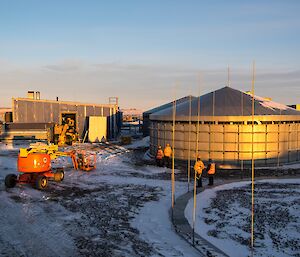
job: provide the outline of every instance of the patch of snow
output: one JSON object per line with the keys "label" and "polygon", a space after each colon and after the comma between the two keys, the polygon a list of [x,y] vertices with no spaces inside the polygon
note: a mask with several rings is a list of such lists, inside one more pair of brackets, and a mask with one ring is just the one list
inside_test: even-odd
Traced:
{"label": "patch of snow", "polygon": [[149,147],[150,143],[150,137],[148,136],[142,139],[133,141],[131,144],[124,146],[125,148],[129,149],[133,149],[144,148]]}
{"label": "patch of snow", "polygon": [[259,101],[261,105],[267,108],[274,110],[275,109],[282,110],[293,109],[291,108],[286,105],[275,102],[270,100],[266,100],[265,98],[261,97],[255,95],[254,98]]}
{"label": "patch of snow", "polygon": [[1,179],[5,180],[4,179],[7,174],[14,173],[16,174],[17,172],[17,167],[16,158],[12,157],[0,157],[0,181]]}
{"label": "patch of snow", "polygon": [[7,192],[0,190],[0,207],[1,211],[0,220],[1,227],[0,244],[1,253],[5,253],[9,256],[71,256],[75,254],[74,249],[75,249],[73,241],[64,230],[61,225],[60,218],[61,220],[67,215],[68,215],[66,210],[60,206],[47,201],[47,210],[44,209],[44,201],[46,201],[45,195],[39,191],[29,188],[17,187]]}
{"label": "patch of snow", "polygon": [[[211,189],[207,189],[203,192],[197,195],[197,202],[195,232],[215,245],[230,256],[235,257],[249,256],[250,251],[248,247],[239,243],[228,236],[229,234],[234,238],[239,238],[242,240],[246,240],[246,245],[249,241],[250,233],[246,233],[238,227],[242,226],[246,222],[245,217],[251,218],[251,213],[249,209],[244,208],[233,199],[228,199],[230,203],[230,209],[225,209],[222,207],[222,203],[218,210],[224,218],[220,221],[220,216],[216,214],[216,209],[212,209],[211,204],[216,197],[218,192],[225,192],[234,189],[238,190],[252,183],[248,181],[244,181],[222,185]],[[266,232],[262,235],[264,239],[257,239],[258,246],[255,249],[255,256],[290,256],[285,254],[280,250],[275,249],[271,246],[273,242]],[[289,188],[285,189],[281,188],[276,190],[276,187],[271,186],[272,190],[271,195],[278,194],[277,198],[286,206],[288,206],[289,215],[296,217],[299,217],[299,206],[290,206],[292,201],[299,201],[300,186],[298,190],[298,197],[287,196],[285,192]],[[296,179],[273,179],[259,180],[255,186],[257,195],[262,189],[257,188],[259,184],[268,183],[281,184],[285,185],[292,184],[300,184],[300,179],[294,178]],[[285,231],[291,239],[300,237],[299,232],[296,225],[292,222],[286,226]],[[185,210],[185,216],[192,227],[193,221],[193,199],[190,199]],[[264,196],[255,196],[255,205],[261,205],[265,212],[269,211],[268,207],[265,203],[270,202],[270,198],[264,198]],[[223,222],[224,229],[222,230],[227,232],[223,233],[221,228],[216,226],[218,222]],[[210,235],[211,231],[219,231],[216,235]],[[283,233],[278,230],[270,233]],[[246,203],[248,207],[251,203],[252,202]],[[251,199],[251,193],[247,198]],[[272,208],[276,208],[272,202]],[[224,217],[231,217],[229,220]],[[293,252],[290,247],[291,255]]]}
{"label": "patch of snow", "polygon": [[[278,169],[283,170],[296,169],[300,169],[300,163],[291,163],[289,164],[283,164],[279,166],[278,166]],[[255,167],[256,170],[270,169],[270,167],[266,166],[264,167]],[[274,168],[272,169],[276,169],[277,167],[272,167]]]}
{"label": "patch of snow", "polygon": [[145,153],[143,157],[143,160],[148,161],[152,161],[154,157],[150,154],[150,149],[148,149]]}
{"label": "patch of snow", "polygon": [[[199,252],[192,248],[188,243],[184,241],[175,233],[172,225],[170,221],[168,212],[170,207],[171,199],[171,185],[170,181],[162,182],[153,181],[154,185],[159,186],[163,189],[164,195],[159,198],[161,199],[157,202],[147,202],[140,212],[136,217],[132,223],[132,225],[140,231],[141,237],[143,239],[147,242],[150,242],[156,251],[162,256],[199,256]],[[186,192],[186,184],[179,181],[176,185],[175,192],[177,196],[181,195]]]}

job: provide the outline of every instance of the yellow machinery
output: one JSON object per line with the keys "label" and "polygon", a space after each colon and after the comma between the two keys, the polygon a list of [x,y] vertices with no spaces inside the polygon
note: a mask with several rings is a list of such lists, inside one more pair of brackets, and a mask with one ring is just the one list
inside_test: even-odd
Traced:
{"label": "yellow machinery", "polygon": [[67,118],[65,123],[62,125],[57,125],[57,123],[54,127],[54,142],[58,144],[58,146],[63,146],[67,144],[68,145],[72,145],[72,143],[78,141],[78,134],[75,127],[75,122],[73,119],[69,118]]}
{"label": "yellow machinery", "polygon": [[20,148],[20,152],[19,155],[20,157],[25,158],[30,154],[37,153],[44,153],[49,155],[51,159],[52,160],[53,160],[59,157],[63,157],[70,156],[70,153],[68,152],[62,152],[58,151],[58,145],[49,144],[51,145],[49,145],[41,143],[33,143],[35,144],[30,144],[29,148]]}

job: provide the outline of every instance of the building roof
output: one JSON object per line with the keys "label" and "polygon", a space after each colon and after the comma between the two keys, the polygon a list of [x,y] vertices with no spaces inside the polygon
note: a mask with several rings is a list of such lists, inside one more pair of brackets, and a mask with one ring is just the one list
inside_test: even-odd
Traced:
{"label": "building roof", "polygon": [[11,112],[12,110],[12,108],[0,107],[0,112],[1,114],[7,112]]}
{"label": "building roof", "polygon": [[64,101],[58,100],[60,101],[52,100],[40,99],[22,98],[12,98],[13,104],[14,106],[14,102],[17,101],[43,103],[61,104],[67,105],[80,106],[106,107],[113,108],[117,108],[117,105],[115,104],[99,104],[87,103],[68,101]]}
{"label": "building roof", "polygon": [[[143,114],[147,114],[149,115],[156,112],[169,108],[173,106],[173,101],[168,103],[167,103],[163,105],[159,106],[144,112]],[[176,100],[177,105],[178,104],[183,103],[189,101],[190,97],[191,97],[193,101],[193,99],[197,99],[197,97],[189,95],[190,96],[186,96]]]}
{"label": "building roof", "polygon": [[[222,88],[204,95],[200,96],[200,116],[252,116],[252,95],[226,86]],[[261,116],[262,115],[300,115],[300,111],[298,111],[285,105],[277,103],[261,97],[254,96],[254,103],[255,115]],[[162,118],[167,120],[172,119],[173,110],[172,105],[161,110],[154,112],[150,115],[150,119],[154,120],[156,119],[161,120]],[[176,112],[176,119],[184,118],[185,121],[189,115],[189,108],[190,104],[188,100],[181,103],[177,103]],[[198,111],[199,97],[192,99],[191,104],[192,116],[194,117],[198,115]]]}

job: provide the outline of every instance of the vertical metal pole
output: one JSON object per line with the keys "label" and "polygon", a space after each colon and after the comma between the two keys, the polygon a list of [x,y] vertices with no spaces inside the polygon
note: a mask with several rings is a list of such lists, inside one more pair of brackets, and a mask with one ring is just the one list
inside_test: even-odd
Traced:
{"label": "vertical metal pole", "polygon": [[176,110],[176,99],[175,97],[173,104],[173,120],[172,137],[172,172],[171,178],[172,180],[172,221],[173,219],[173,215],[175,199],[175,128]]}
{"label": "vertical metal pole", "polygon": [[200,123],[200,93],[199,95],[198,102],[197,117],[197,124],[196,139],[196,158],[197,160],[197,156],[199,152],[199,139]]}
{"label": "vertical metal pole", "polygon": [[208,127],[209,127],[208,130],[208,141],[209,139],[208,146],[208,157],[210,160],[211,156],[211,125],[209,122]]}
{"label": "vertical metal pole", "polygon": [[189,124],[188,141],[188,191],[189,193],[190,179],[191,162],[191,107],[192,97],[190,94],[189,101]]}
{"label": "vertical metal pole", "polygon": [[193,228],[192,226],[193,233],[192,237],[193,241],[193,245],[195,245],[195,228],[196,212],[196,189],[197,191],[196,184],[196,172],[194,172],[194,187],[193,202]]}
{"label": "vertical metal pole", "polygon": [[278,148],[277,163],[277,168],[279,168],[280,162],[280,125],[282,124],[281,119],[281,108],[280,110],[280,119],[278,123]]}
{"label": "vertical metal pole", "polygon": [[288,136],[288,162],[292,161],[291,160],[290,153],[290,147],[291,149],[290,145],[290,141],[291,129],[291,124],[288,124],[289,129]]}
{"label": "vertical metal pole", "polygon": [[117,135],[116,131],[117,132],[116,130],[117,126],[117,122],[116,118],[117,120],[116,114],[117,112],[117,108],[115,106],[113,109],[113,135],[115,140]]}
{"label": "vertical metal pole", "polygon": [[279,136],[280,132],[279,133],[280,128],[279,122],[278,120],[277,133],[277,170],[279,167],[279,147],[280,143],[279,145],[280,135]]}
{"label": "vertical metal pole", "polygon": [[253,63],[253,69],[252,88],[252,185],[251,189],[252,188],[251,192],[252,192],[252,208],[251,227],[251,245],[252,255],[253,257],[254,247],[254,174],[255,176],[254,171],[254,110],[254,90],[255,72],[255,60]]}
{"label": "vertical metal pole", "polygon": [[[241,111],[242,117],[244,116],[243,105],[244,94],[242,91],[241,96]],[[241,172],[243,176],[243,154],[241,158],[240,156],[241,160]],[[241,127],[241,129],[240,136],[243,137],[243,131],[244,121]]]}
{"label": "vertical metal pole", "polygon": [[267,165],[267,161],[268,155],[267,154],[268,146],[267,141],[268,143],[268,124],[266,124],[265,127],[265,165]]}
{"label": "vertical metal pole", "polygon": [[[196,201],[196,196],[197,192],[196,183],[196,171],[194,171],[194,191],[193,198],[194,202],[193,211],[193,246],[194,244],[195,230],[196,212],[196,206],[197,208]],[[200,95],[199,93],[198,102],[197,119],[197,124],[196,141],[196,160],[198,156],[199,146],[199,136],[200,118]]]}
{"label": "vertical metal pole", "polygon": [[238,124],[237,140],[237,166],[240,162],[240,124]]}
{"label": "vertical metal pole", "polygon": [[231,86],[230,79],[230,68],[228,64],[228,79],[227,84],[229,88]]}
{"label": "vertical metal pole", "polygon": [[299,161],[299,122],[297,125],[297,161]]}
{"label": "vertical metal pole", "polygon": [[225,161],[225,141],[226,137],[225,133],[226,134],[225,127],[224,123],[222,127],[223,127],[223,133],[222,131],[223,135],[222,149],[223,153],[223,160],[222,160],[224,165]]}
{"label": "vertical metal pole", "polygon": [[280,125],[281,121],[279,121],[278,124],[278,128],[277,143],[277,168],[279,168],[279,163],[280,163],[279,159],[280,151]]}
{"label": "vertical metal pole", "polygon": [[[210,125],[211,141],[212,141],[211,144],[214,145],[214,130],[212,133],[211,129],[215,123],[215,118],[214,120],[215,116],[215,91],[213,91],[213,109],[212,107],[213,113],[213,120],[211,125]],[[213,155],[214,150],[211,149],[211,145],[210,148],[210,158],[214,160]]]}

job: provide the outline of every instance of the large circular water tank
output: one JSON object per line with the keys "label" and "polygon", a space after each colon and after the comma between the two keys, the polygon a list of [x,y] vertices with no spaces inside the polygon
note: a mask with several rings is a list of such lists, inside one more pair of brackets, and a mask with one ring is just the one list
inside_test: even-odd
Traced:
{"label": "large circular water tank", "polygon": [[[198,141],[199,154],[203,160],[212,159],[218,163],[250,164],[253,153],[256,165],[268,165],[272,164],[276,165],[286,163],[296,162],[300,160],[300,112],[285,105],[276,103],[267,99],[255,96],[254,99],[254,124],[252,127],[252,95],[243,92],[229,87],[225,87],[204,95],[199,98],[191,98],[191,101],[186,101],[176,106],[175,144],[174,146],[176,159],[187,160],[190,152],[191,159],[195,159],[197,147],[197,137]],[[150,151],[154,156],[159,144],[163,147],[168,143],[172,144],[173,112],[173,106],[154,113],[150,115]],[[197,130],[198,122],[199,116],[199,127]],[[200,110],[200,114],[198,117],[198,110]]]}

